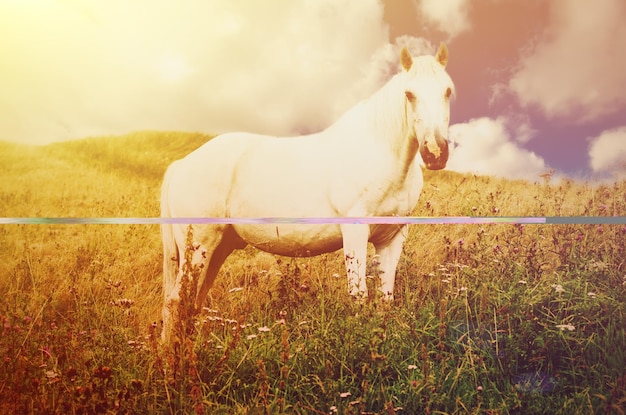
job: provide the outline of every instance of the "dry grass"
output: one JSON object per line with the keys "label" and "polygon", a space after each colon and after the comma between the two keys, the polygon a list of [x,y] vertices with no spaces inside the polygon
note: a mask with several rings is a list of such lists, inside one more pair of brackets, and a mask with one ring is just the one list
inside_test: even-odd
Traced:
{"label": "dry grass", "polygon": [[[626,323],[626,228],[622,225],[414,225],[399,264],[395,304],[354,304],[347,294],[340,253],[305,259],[279,258],[248,248],[230,257],[209,296],[206,309],[186,329],[177,350],[163,350],[155,344],[161,304],[161,250],[158,227],[131,225],[3,225],[0,229],[0,319],[2,323],[0,342],[0,413],[470,413],[474,414],[545,413],[625,413]],[[115,217],[158,216],[158,186],[166,165],[207,141],[205,135],[172,133],[139,133],[130,135],[35,147],[0,144],[0,215],[6,217],[35,216]],[[565,181],[557,184],[525,182],[443,172],[425,172],[426,185],[415,216],[532,216],[571,215],[625,216],[626,182],[598,185]]]}

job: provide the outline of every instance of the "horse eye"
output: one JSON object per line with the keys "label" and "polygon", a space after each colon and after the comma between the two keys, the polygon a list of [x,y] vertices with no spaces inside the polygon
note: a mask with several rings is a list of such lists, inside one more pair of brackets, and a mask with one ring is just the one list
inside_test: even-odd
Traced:
{"label": "horse eye", "polygon": [[445,92],[445,96],[446,98],[450,98],[452,92],[451,88],[448,87]]}
{"label": "horse eye", "polygon": [[410,91],[406,90],[408,91],[405,91],[405,94],[409,102],[414,103],[416,98],[415,95],[415,94]]}

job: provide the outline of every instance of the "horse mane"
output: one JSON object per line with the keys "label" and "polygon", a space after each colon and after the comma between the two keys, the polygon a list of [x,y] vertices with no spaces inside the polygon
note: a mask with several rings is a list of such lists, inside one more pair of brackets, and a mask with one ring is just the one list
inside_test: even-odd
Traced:
{"label": "horse mane", "polygon": [[389,137],[393,137],[397,139],[391,141],[392,149],[396,152],[400,150],[401,142],[408,134],[409,123],[407,119],[408,110],[406,109],[407,101],[402,87],[405,82],[406,74],[401,71],[396,74],[379,90],[367,99],[367,104],[365,108],[365,118],[370,125],[375,137],[389,142]]}

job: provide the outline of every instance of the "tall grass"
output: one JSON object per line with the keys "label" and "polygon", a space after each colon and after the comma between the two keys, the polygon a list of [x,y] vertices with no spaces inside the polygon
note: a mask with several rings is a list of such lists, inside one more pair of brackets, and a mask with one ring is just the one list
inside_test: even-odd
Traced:
{"label": "tall grass", "polygon": [[[0,413],[218,413],[457,414],[624,413],[626,406],[626,228],[622,225],[413,225],[398,270],[396,298],[390,305],[373,297],[364,303],[354,303],[347,293],[341,253],[303,259],[279,258],[248,248],[231,256],[224,266],[203,310],[191,312],[179,332],[177,345],[168,349],[158,345],[161,300],[161,251],[158,226],[125,225],[5,225],[0,228],[0,365]],[[157,216],[159,177],[170,162],[201,144],[205,136],[152,133],[60,144],[40,148],[16,146],[0,155],[0,208],[2,216]],[[624,216],[626,182],[597,185],[567,181],[556,183],[514,181],[446,172],[426,172],[425,188],[415,215],[571,215]]]}

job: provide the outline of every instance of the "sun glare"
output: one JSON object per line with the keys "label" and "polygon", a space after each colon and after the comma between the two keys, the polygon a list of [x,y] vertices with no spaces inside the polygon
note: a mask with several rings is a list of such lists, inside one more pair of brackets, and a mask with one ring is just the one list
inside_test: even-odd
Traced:
{"label": "sun glare", "polygon": [[156,69],[159,76],[162,81],[168,83],[175,83],[180,82],[193,72],[187,60],[183,56],[172,54],[163,54],[158,60],[156,64]]}

